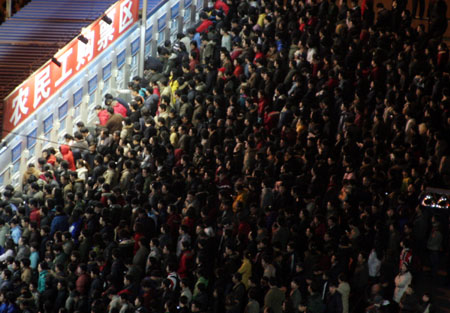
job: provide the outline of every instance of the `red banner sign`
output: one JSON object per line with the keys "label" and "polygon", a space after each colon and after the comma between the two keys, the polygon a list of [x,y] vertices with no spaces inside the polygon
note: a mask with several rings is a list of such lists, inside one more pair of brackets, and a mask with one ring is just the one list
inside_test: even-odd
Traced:
{"label": "red banner sign", "polygon": [[42,105],[42,104],[53,95],[69,80],[82,70],[93,60],[134,24],[138,20],[139,0],[120,0],[104,13],[109,18],[99,19],[83,30],[81,34],[89,41],[84,43],[76,38],[59,51],[54,56],[59,64],[49,61],[19,86],[15,91],[5,98],[5,103],[3,123],[3,137],[19,125]]}

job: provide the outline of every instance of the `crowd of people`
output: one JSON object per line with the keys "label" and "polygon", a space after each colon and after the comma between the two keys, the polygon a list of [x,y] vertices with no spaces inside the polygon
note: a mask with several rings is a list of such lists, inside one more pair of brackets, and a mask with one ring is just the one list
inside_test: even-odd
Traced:
{"label": "crowd of people", "polygon": [[430,25],[413,28],[406,1],[394,0],[390,9],[368,0],[337,3],[333,0],[291,1],[256,1],[216,0],[213,7],[201,11],[201,24],[158,48],[158,57],[147,59],[145,77],[133,77],[129,85],[132,102],[109,94],[97,108],[98,126],[77,123],[78,130],[65,136],[62,146],[46,149],[35,165],[30,163],[23,177],[22,191],[6,186],[0,206],[0,304],[0,313],[30,312],[61,313],[87,312],[130,313],[261,313],[435,312],[432,294],[417,292],[416,278],[424,274],[437,283],[442,269],[448,269],[448,215],[422,208],[418,199],[426,187],[450,188],[449,136],[450,132],[449,50],[442,37],[447,27],[446,0],[435,0],[430,9]]}

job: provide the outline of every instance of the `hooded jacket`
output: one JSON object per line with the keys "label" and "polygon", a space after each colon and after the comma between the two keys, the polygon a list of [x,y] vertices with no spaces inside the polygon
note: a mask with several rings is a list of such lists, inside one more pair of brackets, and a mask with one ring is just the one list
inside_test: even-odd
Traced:
{"label": "hooded jacket", "polygon": [[61,154],[63,155],[63,159],[67,161],[69,164],[69,168],[71,171],[75,171],[76,169],[73,154],[68,145],[61,145],[60,150]]}

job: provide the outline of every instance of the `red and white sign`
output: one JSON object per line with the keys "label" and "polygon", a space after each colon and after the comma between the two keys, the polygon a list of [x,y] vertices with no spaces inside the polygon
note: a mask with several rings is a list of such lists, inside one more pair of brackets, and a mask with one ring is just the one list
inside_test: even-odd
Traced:
{"label": "red and white sign", "polygon": [[102,52],[106,49],[138,20],[139,0],[120,0],[107,10],[105,14],[112,21],[111,25],[107,23],[100,18],[82,31],[82,35],[89,40],[87,44],[85,44],[76,38],[55,54],[55,57],[61,65],[60,67],[50,60],[46,64],[33,74],[9,95],[5,98],[5,102],[3,124],[3,137],[19,125],[37,109],[49,98],[53,95],[70,79],[83,69]]}

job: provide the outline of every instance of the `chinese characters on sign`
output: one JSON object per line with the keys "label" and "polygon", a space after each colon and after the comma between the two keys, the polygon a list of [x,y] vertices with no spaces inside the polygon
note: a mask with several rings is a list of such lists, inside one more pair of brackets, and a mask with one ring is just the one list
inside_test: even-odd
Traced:
{"label": "chinese characters on sign", "polygon": [[100,37],[98,41],[98,51],[102,51],[103,50],[108,46],[109,42],[114,40],[114,35],[115,31],[114,26],[114,21],[115,9],[114,9],[109,13],[108,17],[110,17],[111,21],[111,23],[109,24],[102,20],[100,22]]}
{"label": "chinese characters on sign", "polygon": [[3,137],[18,126],[48,99],[58,91],[67,81],[73,77],[113,43],[118,38],[134,24],[138,19],[139,0],[121,0],[111,7],[105,14],[112,22],[110,25],[101,19],[99,19],[81,32],[88,40],[87,44],[75,39],[69,43],[54,56],[60,64],[58,67],[54,62],[49,62],[33,74],[5,99],[5,106],[4,113],[6,117],[3,122]]}
{"label": "chinese characters on sign", "polygon": [[72,73],[72,68],[68,64],[68,60],[71,55],[72,55],[73,49],[74,48],[69,48],[67,51],[62,54],[59,58],[61,65],[60,70],[61,68],[61,73],[59,78],[55,83],[55,87],[57,87],[69,77]]}
{"label": "chinese characters on sign", "polygon": [[50,66],[45,66],[35,77],[34,97],[33,108],[35,108],[38,106],[42,99],[46,99],[49,97],[50,93]]}
{"label": "chinese characters on sign", "polygon": [[87,44],[84,43],[80,40],[78,41],[77,46],[77,63],[76,70],[78,71],[85,63],[89,63],[92,59],[94,55],[94,47],[95,33],[93,30],[89,30],[84,33],[84,37],[88,40]]}
{"label": "chinese characters on sign", "polygon": [[131,0],[127,0],[129,1],[124,1],[120,6],[120,15],[119,32],[123,32],[123,30],[127,28],[134,23],[135,19],[132,12],[133,4]]}
{"label": "chinese characters on sign", "polygon": [[28,87],[24,88],[20,88],[17,96],[13,99],[12,104],[13,113],[10,117],[9,122],[16,124],[21,120],[22,116],[27,114],[28,112],[28,108],[26,105],[28,99],[29,89]]}

